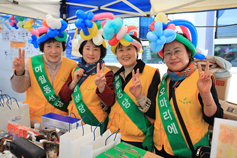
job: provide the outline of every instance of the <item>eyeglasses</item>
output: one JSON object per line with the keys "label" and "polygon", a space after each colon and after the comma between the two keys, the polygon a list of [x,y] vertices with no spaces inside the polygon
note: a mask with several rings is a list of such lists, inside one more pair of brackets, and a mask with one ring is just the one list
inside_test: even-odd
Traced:
{"label": "eyeglasses", "polygon": [[185,49],[178,49],[180,50],[175,50],[174,53],[171,53],[171,51],[168,51],[164,52],[164,58],[169,59],[172,57],[170,56],[176,55],[174,56],[179,57],[183,54],[184,50]]}

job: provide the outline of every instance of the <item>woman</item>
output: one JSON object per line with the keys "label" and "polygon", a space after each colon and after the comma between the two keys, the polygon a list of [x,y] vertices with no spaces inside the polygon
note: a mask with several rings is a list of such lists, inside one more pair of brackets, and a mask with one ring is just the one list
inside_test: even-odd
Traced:
{"label": "woman", "polygon": [[198,70],[192,62],[193,58],[196,54],[196,50],[193,44],[189,41],[185,35],[176,33],[175,34],[175,40],[169,43],[165,43],[163,49],[158,53],[164,60],[168,69],[166,74],[164,75],[160,84],[156,100],[157,102],[155,119],[155,126],[153,139],[156,153],[161,156],[166,157],[192,157],[194,154],[197,146],[209,146],[208,133],[209,135],[209,125],[212,125],[215,117],[223,118],[223,111],[219,103],[217,93],[213,82],[211,73],[209,71],[209,64],[207,61],[205,71],[203,72],[200,65],[198,65]]}
{"label": "woman", "polygon": [[[150,138],[149,135],[151,134],[149,130],[153,130],[152,126],[153,120],[145,116],[149,113],[155,113],[155,97],[157,93],[157,87],[160,81],[160,77],[158,69],[151,67],[147,65],[141,60],[137,60],[138,54],[142,52],[142,48],[141,41],[137,38],[135,34],[133,35],[124,34],[123,38],[116,44],[109,41],[112,45],[111,50],[116,55],[119,62],[122,66],[115,74],[114,81],[116,97],[117,99],[115,103],[111,108],[110,117],[108,127],[113,133],[120,127],[121,140],[146,150],[152,150],[152,135]],[[104,37],[110,40],[108,36],[106,28],[107,28],[116,24],[117,17],[114,21],[110,21],[105,24],[104,29]],[[126,33],[133,31],[137,31],[137,27],[130,26],[126,28],[128,26],[122,26],[120,30],[127,30]],[[124,41],[125,35],[127,40],[132,42],[124,45]],[[131,38],[127,38],[128,36]]]}
{"label": "woman", "polygon": [[[97,126],[100,122],[104,122],[105,128],[106,129],[108,121],[108,113],[105,111],[114,104],[115,98],[113,79],[113,73],[110,69],[106,68],[103,59],[106,55],[106,48],[107,46],[105,41],[100,33],[103,32],[100,28],[95,35],[89,40],[80,39],[79,51],[82,57],[78,64],[78,67],[74,70],[72,72],[68,79],[67,83],[65,84],[60,93],[62,100],[66,102],[71,101],[68,107],[69,113],[74,112],[77,118],[82,118],[86,115],[92,119],[92,125]],[[91,120],[86,116],[83,120],[85,124],[91,124]],[[101,36],[101,42],[95,42],[95,36]],[[95,25],[94,21],[92,25]],[[98,29],[96,26],[94,29]]]}
{"label": "woman", "polygon": [[41,115],[43,115],[52,112],[63,115],[68,115],[67,109],[68,103],[62,102],[58,96],[60,90],[65,83],[72,69],[76,67],[76,62],[62,56],[62,52],[65,51],[66,45],[66,32],[63,30],[68,26],[63,22],[59,22],[61,27],[59,27],[62,34],[62,36],[57,35],[49,38],[47,30],[52,28],[49,22],[48,27],[44,27],[44,31],[40,30],[41,36],[37,39],[36,37],[33,43],[37,48],[39,44],[40,51],[44,53],[43,55],[38,55],[33,57],[29,57],[25,62],[25,51],[20,49],[19,50],[19,56],[14,59],[13,63],[15,70],[11,78],[11,85],[13,90],[19,93],[24,93],[26,90],[26,96],[25,103],[29,104],[30,115],[31,121],[31,127],[35,123],[41,121]]}

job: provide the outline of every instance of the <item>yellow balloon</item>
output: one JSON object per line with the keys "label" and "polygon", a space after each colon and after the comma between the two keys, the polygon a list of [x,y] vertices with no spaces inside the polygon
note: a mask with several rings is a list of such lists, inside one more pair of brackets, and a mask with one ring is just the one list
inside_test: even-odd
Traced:
{"label": "yellow balloon", "polygon": [[107,48],[107,44],[105,40],[103,38],[103,40],[102,44],[104,48]]}
{"label": "yellow balloon", "polygon": [[118,47],[119,41],[116,45],[112,46],[111,45],[111,50],[114,55],[116,55],[116,50],[115,52],[117,45]]}
{"label": "yellow balloon", "polygon": [[166,13],[161,12],[157,14],[155,20],[156,21],[160,21],[166,24],[168,23],[168,20],[166,15],[164,14]]}
{"label": "yellow balloon", "polygon": [[126,40],[122,38],[119,42],[124,46],[129,46],[130,44],[131,43]]}
{"label": "yellow balloon", "polygon": [[80,34],[81,38],[85,40],[89,40],[93,38],[97,33],[98,29],[97,30],[97,26],[93,21],[93,27],[90,29],[88,29],[89,33],[89,35],[87,36],[85,35],[82,29],[81,28]]}

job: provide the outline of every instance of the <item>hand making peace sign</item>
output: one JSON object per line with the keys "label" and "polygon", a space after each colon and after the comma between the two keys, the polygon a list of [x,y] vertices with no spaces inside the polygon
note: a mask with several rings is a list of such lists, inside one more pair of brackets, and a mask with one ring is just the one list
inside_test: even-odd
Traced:
{"label": "hand making peace sign", "polygon": [[105,88],[106,82],[105,74],[104,73],[105,63],[102,64],[102,67],[100,71],[100,63],[98,63],[97,66],[97,73],[96,77],[94,81],[99,90],[100,94],[101,93],[103,92]]}
{"label": "hand making peace sign", "polygon": [[139,99],[140,98],[143,96],[142,89],[141,80],[140,82],[139,75],[139,70],[138,68],[135,76],[135,72],[136,71],[132,70],[132,76],[133,84],[129,87],[129,91],[135,96],[135,98]]}
{"label": "hand making peace sign", "polygon": [[19,76],[23,74],[25,70],[25,52],[24,48],[22,52],[21,53],[21,48],[19,48],[19,54],[18,58],[16,57],[14,58],[13,63],[14,68],[16,71],[16,75]]}
{"label": "hand making peace sign", "polygon": [[212,85],[211,72],[209,70],[209,61],[206,62],[206,67],[204,73],[203,72],[200,64],[198,64],[199,78],[198,82],[197,83],[198,90],[199,90],[201,94],[205,94],[210,93],[210,90]]}

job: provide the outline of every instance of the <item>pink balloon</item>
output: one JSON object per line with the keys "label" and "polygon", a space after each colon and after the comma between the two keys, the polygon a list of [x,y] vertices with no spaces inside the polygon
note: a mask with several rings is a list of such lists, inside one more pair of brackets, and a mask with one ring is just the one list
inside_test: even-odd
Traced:
{"label": "pink balloon", "polygon": [[91,20],[93,21],[101,19],[107,19],[105,20],[102,22],[101,21],[102,28],[108,19],[114,20],[113,19],[115,18],[113,13],[100,13],[93,16],[95,17]]}
{"label": "pink balloon", "polygon": [[117,33],[116,38],[118,40],[122,39],[124,35],[125,35],[128,30],[128,27],[126,26],[122,26],[119,32]]}
{"label": "pink balloon", "polygon": [[181,29],[184,35],[185,34],[187,36],[188,40],[192,41],[191,40],[190,35],[188,30],[187,27],[183,26],[179,26]]}
{"label": "pink balloon", "polygon": [[48,27],[44,27],[46,26],[38,28],[38,32],[40,33],[44,33],[48,31],[47,30],[50,28]]}
{"label": "pink balloon", "polygon": [[171,29],[175,31],[176,27],[174,24],[170,24],[166,27],[165,31],[167,29]]}
{"label": "pink balloon", "polygon": [[39,32],[36,30],[30,30],[31,34],[34,35],[39,36]]}
{"label": "pink balloon", "polygon": [[115,15],[111,13],[100,13],[93,16],[95,17],[91,20],[93,21],[101,19],[107,19],[107,18],[112,20],[116,17],[113,16]]}

